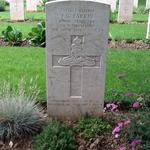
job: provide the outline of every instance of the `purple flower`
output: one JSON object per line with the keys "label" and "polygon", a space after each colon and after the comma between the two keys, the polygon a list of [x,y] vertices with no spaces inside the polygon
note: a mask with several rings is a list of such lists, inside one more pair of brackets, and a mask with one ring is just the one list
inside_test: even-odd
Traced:
{"label": "purple flower", "polygon": [[125,147],[120,147],[119,150],[127,150],[127,148]]}
{"label": "purple flower", "polygon": [[134,102],[132,106],[134,108],[139,108],[141,105],[141,103],[139,102]]}
{"label": "purple flower", "polygon": [[113,103],[108,103],[106,106],[106,108],[111,110],[112,111],[117,111],[118,105]]}
{"label": "purple flower", "polygon": [[124,124],[123,122],[119,122],[118,125],[118,127],[122,128]]}
{"label": "purple flower", "polygon": [[124,125],[127,125],[131,123],[131,121],[129,120],[125,120],[124,123]]}
{"label": "purple flower", "polygon": [[109,104],[106,105],[106,108],[110,108],[111,106],[110,102]]}
{"label": "purple flower", "polygon": [[132,148],[133,147],[137,147],[135,146],[140,145],[142,144],[142,141],[137,139],[134,139],[131,143]]}
{"label": "purple flower", "polygon": [[118,107],[118,105],[114,104],[113,102],[111,105],[111,111],[116,111]]}
{"label": "purple flower", "polygon": [[113,129],[112,134],[115,135],[117,133],[119,133],[121,129],[119,126],[117,126]]}

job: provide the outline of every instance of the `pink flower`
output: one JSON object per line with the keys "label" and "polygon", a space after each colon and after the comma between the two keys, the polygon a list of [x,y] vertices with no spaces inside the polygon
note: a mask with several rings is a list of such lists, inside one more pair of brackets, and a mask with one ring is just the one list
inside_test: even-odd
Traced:
{"label": "pink flower", "polygon": [[132,148],[133,147],[137,147],[135,146],[140,145],[142,144],[142,141],[137,139],[134,139],[131,143]]}
{"label": "pink flower", "polygon": [[120,147],[119,150],[127,150],[127,148],[125,147]]}
{"label": "pink flower", "polygon": [[110,109],[112,111],[117,111],[118,105],[113,103],[110,103],[106,105],[106,108]]}
{"label": "pink flower", "polygon": [[119,122],[118,125],[118,127],[122,128],[124,124],[123,122]]}
{"label": "pink flower", "polygon": [[115,138],[119,138],[120,134],[116,133],[118,134],[115,134]]}
{"label": "pink flower", "polygon": [[111,106],[110,102],[109,104],[106,105],[106,108],[110,108]]}
{"label": "pink flower", "polygon": [[118,105],[114,104],[113,102],[111,105],[111,111],[116,111],[118,107]]}
{"label": "pink flower", "polygon": [[134,102],[132,106],[134,108],[139,108],[141,105],[141,103],[139,102]]}
{"label": "pink flower", "polygon": [[121,129],[119,126],[117,126],[113,129],[112,134],[115,135],[117,133],[119,133]]}
{"label": "pink flower", "polygon": [[131,121],[129,120],[125,120],[124,123],[124,125],[127,125],[131,123]]}

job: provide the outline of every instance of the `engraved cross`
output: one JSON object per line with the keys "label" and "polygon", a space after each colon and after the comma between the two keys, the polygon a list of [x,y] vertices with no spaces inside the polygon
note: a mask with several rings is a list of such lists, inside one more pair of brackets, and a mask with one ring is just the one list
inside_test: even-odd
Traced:
{"label": "engraved cross", "polygon": [[[83,54],[83,50],[84,36],[80,35],[74,35],[72,36],[71,37],[71,46],[70,55],[65,57],[59,58],[58,60],[58,64],[61,66],[70,66],[70,96],[76,98],[81,98],[82,94],[82,82],[83,68],[84,66],[91,67],[97,66],[97,62],[100,62],[96,60],[96,57],[91,56],[87,56]],[[100,59],[99,57],[97,58]]]}

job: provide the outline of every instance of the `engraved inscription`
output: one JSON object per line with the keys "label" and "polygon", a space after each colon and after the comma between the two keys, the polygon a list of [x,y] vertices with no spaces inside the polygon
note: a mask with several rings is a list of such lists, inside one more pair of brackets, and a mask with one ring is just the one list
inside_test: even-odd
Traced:
{"label": "engraved inscription", "polygon": [[62,65],[63,66],[86,66],[84,65],[89,66],[95,66],[96,64],[96,60],[87,56],[83,54],[83,48],[84,40],[84,36],[80,35],[72,35],[71,38],[71,49],[70,56],[65,57],[61,58],[58,60],[58,64]]}

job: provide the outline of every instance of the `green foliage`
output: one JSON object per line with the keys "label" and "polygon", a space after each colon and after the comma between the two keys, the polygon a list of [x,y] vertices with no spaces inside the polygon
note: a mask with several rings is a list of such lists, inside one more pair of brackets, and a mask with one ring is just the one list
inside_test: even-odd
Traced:
{"label": "green foliage", "polygon": [[33,150],[75,150],[76,148],[75,134],[74,133],[71,128],[67,125],[63,123],[56,121],[52,121],[54,122],[50,122],[44,129],[43,132],[35,137],[33,141]]}
{"label": "green foliage", "polygon": [[13,88],[12,90],[10,84],[6,83],[4,83],[4,84],[0,86],[1,90],[0,88],[0,140],[6,142],[17,139],[25,138],[30,136],[33,135],[41,130],[42,126],[42,121],[40,115],[40,111],[39,107],[35,102],[36,96],[37,98],[36,93],[32,95],[28,96],[25,93],[24,89],[23,89],[20,84],[20,88],[19,91],[16,92]]}
{"label": "green foliage", "polygon": [[5,29],[7,30],[2,31],[3,38],[7,41],[10,43],[8,44],[15,45],[16,46],[21,44],[22,40],[22,32],[21,32],[18,30],[10,26],[9,26]]}
{"label": "green foliage", "polygon": [[32,43],[37,46],[44,47],[45,47],[46,43],[45,41],[46,39],[46,34],[45,36],[46,32],[45,34],[46,31],[45,24],[44,20],[43,22],[41,22],[37,24],[37,27],[33,27],[31,32],[29,33],[29,37]]}
{"label": "green foliage", "polygon": [[142,41],[145,43],[146,44],[150,44],[150,39],[146,39]]}
{"label": "green foliage", "polygon": [[77,133],[81,133],[81,136],[82,134],[84,138],[89,138],[93,137],[97,135],[103,134],[111,129],[111,125],[108,122],[101,118],[97,117],[91,117],[87,116],[87,117],[82,118],[74,127],[75,132]]}
{"label": "green foliage", "polygon": [[148,111],[144,112],[138,112],[138,113],[136,112],[132,117],[132,122],[131,126],[128,131],[129,139],[130,140],[136,139],[140,139],[141,140],[143,145],[143,149],[141,150],[149,150],[150,148],[150,112]]}
{"label": "green foliage", "polygon": [[138,8],[134,10],[134,13],[139,14],[147,14],[148,12],[149,11],[145,9],[145,6],[140,6],[142,7],[138,7]]}
{"label": "green foliage", "polygon": [[6,1],[2,0],[0,2],[0,12],[3,11],[5,11],[5,2]]}
{"label": "green foliage", "polygon": [[45,10],[45,7],[46,3],[50,1],[51,0],[42,0],[42,2],[41,3]]}

